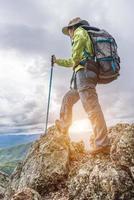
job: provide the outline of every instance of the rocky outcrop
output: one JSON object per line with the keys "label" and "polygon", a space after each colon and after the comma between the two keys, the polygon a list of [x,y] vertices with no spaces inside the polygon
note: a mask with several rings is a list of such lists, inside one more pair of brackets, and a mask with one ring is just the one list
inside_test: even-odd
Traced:
{"label": "rocky outcrop", "polygon": [[133,199],[134,195],[134,184],[132,178],[127,171],[128,170],[125,170],[120,167],[115,167],[110,160],[109,156],[105,156],[101,155],[96,158],[92,158],[91,156],[88,157],[87,162],[80,166],[76,171],[75,176],[71,177],[68,183],[69,193],[69,199],[79,200],[83,200],[87,199],[92,200],[113,200],[124,199],[122,200],[130,199],[128,200]]}
{"label": "rocky outcrop", "polygon": [[[32,188],[33,189],[37,191],[41,194],[43,194],[47,192],[56,188],[57,188],[58,183],[64,181],[68,173],[69,165],[69,138],[64,136],[58,132],[57,133],[53,127],[49,129],[49,134],[45,135],[42,135],[40,139],[34,143],[26,158],[20,167],[16,170],[12,176],[11,184],[10,185],[8,191],[10,190],[10,193],[26,187]],[[7,191],[6,198],[8,199],[10,195],[8,192]]]}
{"label": "rocky outcrop", "polygon": [[[113,200],[134,200],[134,124],[131,125],[127,124],[119,124],[109,129],[109,135],[111,142],[111,150],[109,155],[99,154],[93,157],[85,151],[83,142],[75,143],[70,141],[69,137],[59,132],[53,127],[49,128],[47,135],[43,135],[40,139],[33,144],[25,160],[17,166],[13,173],[5,195],[5,200],[9,200],[18,196],[18,200],[20,195],[23,194],[29,195],[36,191],[41,195],[42,200]],[[29,188],[29,192],[25,192],[25,188]]]}
{"label": "rocky outcrop", "polygon": [[122,166],[126,166],[126,167],[130,168],[134,166],[134,125],[129,126],[127,123],[122,130],[123,130],[123,135],[121,130],[120,136],[118,133],[119,133],[118,129],[116,130],[115,128],[114,133],[115,131],[117,136],[113,142],[113,144],[111,150],[111,159],[117,166],[117,164]]}
{"label": "rocky outcrop", "polygon": [[69,199],[78,200],[83,200],[87,199],[92,200],[116,200],[121,199],[126,200],[126,199],[130,200],[134,200],[134,181],[133,177],[134,161],[134,125],[124,124],[119,124],[109,130],[109,136],[111,140],[112,145],[110,154],[106,156],[107,155],[100,154],[95,157],[91,157],[89,154],[86,159],[78,168],[74,169],[75,173],[72,177],[70,172],[70,179],[68,183],[69,193]]}
{"label": "rocky outcrop", "polygon": [[9,177],[6,173],[0,172],[0,199],[3,199],[4,198],[4,194],[6,190],[9,180]]}

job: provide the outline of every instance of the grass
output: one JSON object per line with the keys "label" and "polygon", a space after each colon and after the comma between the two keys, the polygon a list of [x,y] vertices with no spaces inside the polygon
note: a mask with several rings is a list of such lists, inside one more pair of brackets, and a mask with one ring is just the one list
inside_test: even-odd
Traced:
{"label": "grass", "polygon": [[18,162],[22,161],[25,157],[32,143],[27,143],[29,144],[23,144],[8,148],[2,149],[0,151],[0,171],[2,171],[10,175],[12,173]]}

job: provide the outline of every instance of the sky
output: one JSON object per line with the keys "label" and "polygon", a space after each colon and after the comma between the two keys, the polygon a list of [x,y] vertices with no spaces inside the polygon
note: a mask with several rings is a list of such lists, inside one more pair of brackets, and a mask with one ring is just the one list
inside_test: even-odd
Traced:
{"label": "sky", "polygon": [[[118,45],[118,50],[121,60],[121,70],[119,79],[108,85],[98,85],[97,90],[99,98],[107,123],[110,124],[120,122],[134,122],[134,83],[133,78],[134,74],[133,59],[133,50],[134,42],[133,38],[134,26],[134,1],[130,0],[94,0],[90,1],[86,0],[51,0],[47,1],[37,0],[0,0],[0,133],[36,133],[43,132],[45,127],[49,81],[51,64],[50,61],[51,55],[55,54],[59,58],[69,58],[71,55],[71,46],[69,38],[63,35],[61,31],[62,27],[67,25],[71,18],[78,17],[88,20],[91,25],[105,29],[115,37]],[[55,65],[54,69],[53,78],[51,99],[49,120],[49,124],[53,124],[55,119],[59,118],[60,107],[64,94],[69,90],[70,80],[72,73],[72,69],[61,67]],[[87,120],[87,116],[80,101],[73,107],[73,122],[77,125],[76,121],[83,120]]]}

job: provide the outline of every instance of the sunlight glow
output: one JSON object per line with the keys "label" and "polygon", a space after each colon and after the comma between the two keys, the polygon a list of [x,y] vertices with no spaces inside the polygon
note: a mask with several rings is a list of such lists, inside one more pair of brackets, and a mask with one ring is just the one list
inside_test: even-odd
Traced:
{"label": "sunlight glow", "polygon": [[91,130],[91,125],[88,119],[82,119],[84,120],[80,120],[74,121],[72,125],[69,130],[70,133],[75,133],[86,132],[90,132]]}

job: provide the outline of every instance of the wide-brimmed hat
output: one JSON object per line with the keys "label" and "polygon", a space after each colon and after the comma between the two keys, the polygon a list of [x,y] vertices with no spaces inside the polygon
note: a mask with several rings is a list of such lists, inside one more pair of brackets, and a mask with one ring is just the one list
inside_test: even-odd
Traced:
{"label": "wide-brimmed hat", "polygon": [[83,20],[79,17],[75,17],[77,18],[72,19],[67,26],[63,27],[62,30],[63,34],[68,35],[69,35],[69,33],[68,29],[74,26],[79,24],[82,25],[82,24],[85,25],[90,26],[88,22],[85,20]]}

